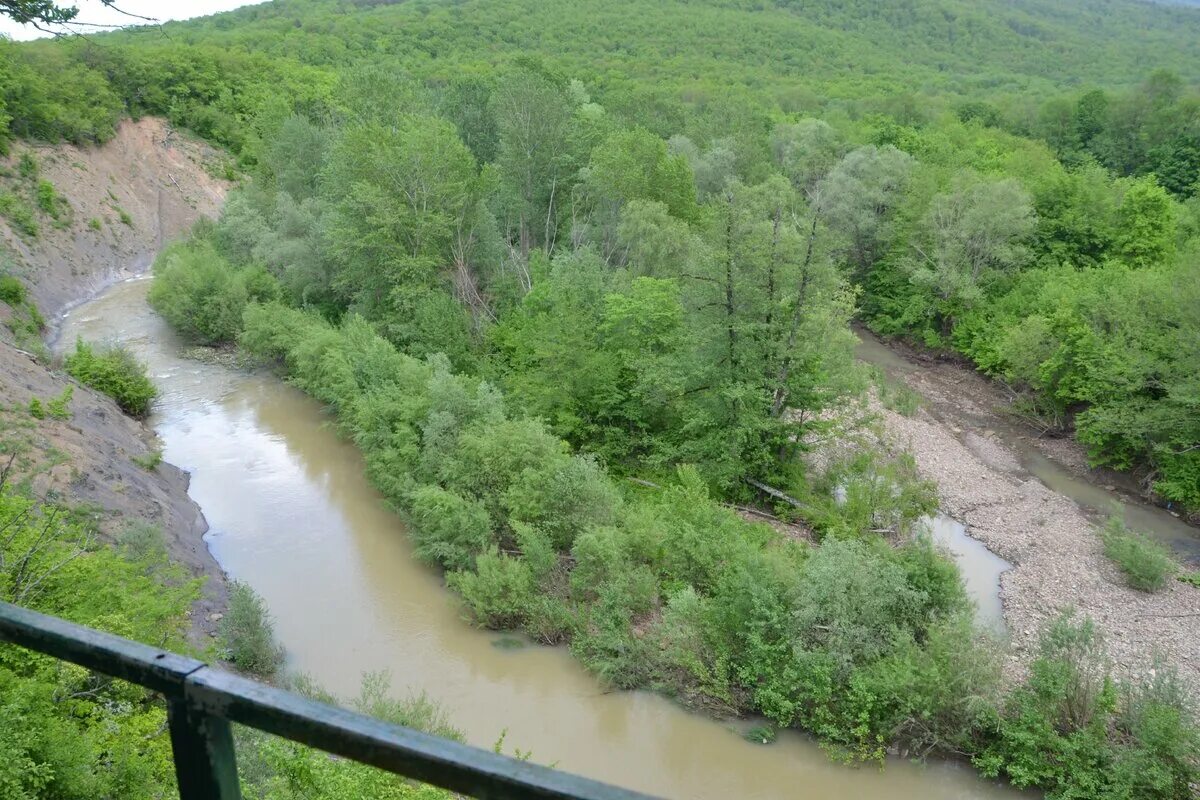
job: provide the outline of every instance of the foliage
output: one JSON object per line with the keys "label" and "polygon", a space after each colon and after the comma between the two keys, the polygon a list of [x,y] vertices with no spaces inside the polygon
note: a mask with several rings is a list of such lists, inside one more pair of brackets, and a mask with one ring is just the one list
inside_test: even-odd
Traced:
{"label": "foliage", "polygon": [[275,643],[272,620],[263,599],[247,584],[233,580],[229,587],[228,609],[220,621],[219,638],[228,660],[235,664],[239,670],[262,677],[271,677],[282,663],[283,655],[281,648]]}
{"label": "foliage", "polygon": [[73,396],[74,386],[68,383],[58,396],[47,401],[46,406],[46,411],[52,418],[63,420],[70,419],[71,415],[69,405]]}
{"label": "foliage", "polygon": [[1171,671],[1161,666],[1121,690],[1112,679],[1094,623],[1063,615],[1042,633],[1039,657],[1032,663],[1030,679],[1007,700],[1000,716],[994,722],[994,737],[975,761],[987,775],[1005,774],[1015,785],[1044,787],[1049,798],[1172,798],[1186,796],[1200,773],[1200,729],[1188,695]]}
{"label": "foliage", "polygon": [[273,300],[278,296],[279,290],[273,278],[262,270],[254,268],[236,269],[225,260],[207,240],[201,239],[168,247],[159,257],[155,266],[156,278],[147,300],[169,323],[191,341],[211,345],[231,342],[240,330],[242,311],[248,302]]}
{"label": "foliage", "polygon": [[[849,758],[880,759],[890,746],[971,754],[985,770],[1065,796],[1155,796],[1194,781],[1193,725],[1170,704],[1128,703],[1100,672],[1090,631],[1056,625],[1028,683],[1001,703],[993,644],[978,641],[956,570],[913,530],[936,500],[908,460],[865,453],[812,475],[800,457],[844,399],[862,390],[849,322],[856,313],[876,330],[958,350],[1084,443],[1095,462],[1142,471],[1165,499],[1199,506],[1200,208],[1192,198],[1199,156],[1192,48],[1200,21],[1191,11],[1118,0],[1097,9],[914,2],[899,11],[871,3],[697,2],[534,3],[530,1],[342,4],[324,0],[302,5],[283,2],[166,27],[179,35],[167,46],[134,32],[106,37],[106,49],[41,44],[2,52],[14,80],[0,87],[15,134],[103,140],[121,113],[159,113],[236,153],[251,180],[233,193],[220,220],[162,255],[150,301],[189,340],[241,345],[281,364],[292,382],[331,408],[389,503],[409,517],[418,555],[441,566],[476,621],[561,643],[613,686],[659,688],[691,704],[804,728]],[[747,479],[798,495],[817,544],[806,546],[733,514],[722,502],[753,502]],[[328,793],[337,781],[297,750],[267,748],[301,762],[312,794]],[[1185,78],[1159,71],[1135,87],[1145,63],[1169,64]],[[619,476],[649,476],[659,488],[633,491]],[[17,220],[23,195],[0,208]],[[884,400],[911,411],[909,396]]]}
{"label": "foliage", "polygon": [[540,423],[507,417],[499,397],[487,383],[449,372],[445,360],[419,361],[403,354],[354,316],[337,328],[313,315],[276,305],[249,305],[241,342],[256,353],[281,359],[294,382],[338,411],[341,424],[364,451],[371,475],[391,502],[409,514],[419,552],[451,569],[446,578],[476,620],[491,627],[523,627],[542,641],[570,640],[572,649],[589,667],[618,686],[656,686],[703,705],[766,713],[782,725],[799,725],[863,758],[875,758],[899,736],[923,749],[949,748],[976,719],[975,699],[992,695],[995,676],[975,644],[957,571],[923,542],[896,548],[847,525],[844,540],[832,540],[809,555],[763,526],[747,523],[715,502],[697,469],[688,468],[656,496],[626,499],[592,460],[570,453]]}
{"label": "foliage", "polygon": [[157,391],[146,373],[146,368],[129,349],[121,346],[98,347],[78,339],[73,353],[67,355],[64,361],[65,370],[82,383],[113,398],[125,413],[140,418],[148,416]]}
{"label": "foliage", "polygon": [[134,456],[130,459],[137,465],[148,471],[153,471],[163,462],[163,452],[159,449],[155,449],[142,456]]}
{"label": "foliage", "polygon": [[1104,546],[1105,555],[1120,567],[1128,584],[1133,588],[1146,592],[1156,592],[1168,586],[1178,571],[1178,565],[1168,548],[1128,529],[1120,517],[1113,514],[1100,533]]}
{"label": "foliage", "polygon": [[[174,783],[169,739],[165,731],[165,707],[142,688],[98,676],[82,668],[66,666],[52,658],[9,647],[0,659],[0,707],[5,723],[0,730],[0,794],[6,797],[41,797],[90,798],[102,795],[152,799]],[[116,550],[96,543],[90,531],[73,522],[68,509],[42,506],[7,487],[0,487],[0,526],[6,533],[0,544],[0,598],[161,647],[182,649],[187,607],[198,597],[198,583],[145,549]]]}
{"label": "foliage", "polygon": [[11,307],[16,308],[24,304],[27,296],[27,291],[24,285],[16,276],[4,275],[0,277],[0,300]]}
{"label": "foliage", "polygon": [[11,192],[2,192],[0,196],[0,215],[4,216],[12,225],[17,232],[29,238],[37,238],[40,228],[33,211],[23,198]]}

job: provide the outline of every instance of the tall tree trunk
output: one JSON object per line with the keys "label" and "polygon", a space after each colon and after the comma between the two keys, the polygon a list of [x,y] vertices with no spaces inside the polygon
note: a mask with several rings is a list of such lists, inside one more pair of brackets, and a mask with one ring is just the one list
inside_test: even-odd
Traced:
{"label": "tall tree trunk", "polygon": [[764,369],[764,378],[769,380],[777,348],[775,332],[776,275],[778,267],[779,245],[782,211],[782,204],[778,204],[775,210],[770,253],[767,276],[767,296],[763,353]]}
{"label": "tall tree trunk", "polygon": [[724,287],[728,358],[731,379],[736,379],[738,370],[736,353],[737,333],[734,314],[736,310],[735,299],[734,270],[735,266],[733,233],[734,223],[734,197],[732,192],[727,192],[728,212],[726,230],[726,255]]}
{"label": "tall tree trunk", "polygon": [[808,237],[805,259],[802,266],[799,285],[791,319],[786,346],[781,358],[771,410],[772,417],[779,417],[783,412],[787,399],[787,384],[793,364],[792,356],[801,323],[803,319],[804,311],[811,274],[811,265],[814,252],[818,220],[818,215],[814,213]]}

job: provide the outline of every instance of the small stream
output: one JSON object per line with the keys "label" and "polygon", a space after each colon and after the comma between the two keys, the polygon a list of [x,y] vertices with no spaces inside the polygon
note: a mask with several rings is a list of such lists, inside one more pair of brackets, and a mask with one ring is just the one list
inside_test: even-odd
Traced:
{"label": "small stream", "polygon": [[[994,431],[998,439],[1015,451],[1020,465],[1016,478],[1033,477],[1055,492],[1070,498],[1097,521],[1116,511],[1120,512],[1130,527],[1167,545],[1186,562],[1200,565],[1200,531],[1162,508],[1127,496],[1121,496],[1075,473],[1044,455],[1031,438],[1030,429],[996,415],[983,419],[964,414],[967,429]],[[919,371],[920,367],[906,360],[870,334],[860,331],[856,355],[860,360],[875,366],[894,381]],[[965,429],[959,438],[968,449],[976,453],[975,440]]]}
{"label": "small stream", "polygon": [[[336,434],[319,404],[271,376],[245,373],[180,358],[177,338],[144,302],[149,280],[138,279],[116,285],[98,299],[72,310],[63,323],[61,342],[117,340],[129,346],[147,364],[161,393],[152,422],[163,442],[165,459],[192,473],[190,492],[209,520],[208,546],[229,576],[249,583],[268,603],[291,668],[308,673],[326,688],[344,696],[356,694],[363,672],[387,670],[396,693],[424,692],[439,703],[472,744],[489,747],[507,730],[506,747],[531,751],[535,761],[667,797],[724,800],[731,798],[849,798],[867,800],[996,800],[1023,795],[982,779],[965,766],[939,761],[922,766],[894,759],[883,772],[874,766],[851,768],[835,764],[809,738],[787,731],[770,747],[749,743],[741,735],[750,724],[722,722],[686,711],[664,698],[645,692],[607,692],[561,648],[509,646],[515,638],[482,631],[463,622],[458,604],[437,573],[418,564],[400,523],[366,479],[360,454]],[[933,527],[953,551],[971,541],[946,522]],[[992,578],[981,574],[977,596],[986,600]]]}

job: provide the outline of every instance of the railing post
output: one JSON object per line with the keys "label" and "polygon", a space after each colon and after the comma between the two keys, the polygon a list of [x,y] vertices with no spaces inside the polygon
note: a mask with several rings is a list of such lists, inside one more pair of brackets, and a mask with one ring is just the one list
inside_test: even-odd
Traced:
{"label": "railing post", "polygon": [[209,715],[189,705],[185,697],[168,699],[168,719],[180,800],[241,800],[231,727],[227,720]]}

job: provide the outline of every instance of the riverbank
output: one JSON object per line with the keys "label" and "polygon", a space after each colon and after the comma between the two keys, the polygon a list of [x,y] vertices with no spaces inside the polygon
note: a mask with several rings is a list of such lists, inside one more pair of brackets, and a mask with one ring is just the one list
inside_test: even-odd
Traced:
{"label": "riverbank", "polygon": [[[912,417],[879,407],[885,436],[896,446],[911,452],[922,475],[937,483],[943,512],[966,524],[971,535],[1014,566],[1000,577],[1005,620],[1012,642],[1007,665],[1009,677],[1019,677],[1036,652],[1039,628],[1067,607],[1094,618],[1105,635],[1106,648],[1121,674],[1138,675],[1153,667],[1153,654],[1158,654],[1195,685],[1200,685],[1200,589],[1174,580],[1159,593],[1148,594],[1127,588],[1117,567],[1104,557],[1094,514],[1068,496],[1046,485],[1025,468],[1020,449],[1007,443],[997,431],[1012,429],[997,410],[1000,398],[981,385],[987,381],[967,368],[941,362],[933,370],[907,362],[903,350],[889,351],[904,363],[882,364],[891,379],[901,381],[921,397],[923,406]],[[869,359],[878,364],[883,359],[877,355]]]}
{"label": "riverbank", "polygon": [[853,769],[832,760],[809,736],[785,729],[769,747],[742,736],[757,721],[717,721],[649,691],[609,691],[565,648],[536,646],[524,636],[483,630],[470,624],[440,574],[417,559],[408,532],[369,480],[363,454],[330,425],[328,409],[291,386],[266,374],[228,369],[223,359],[189,360],[174,333],[145,305],[146,280],[120,284],[68,318],[69,335],[122,339],[150,366],[164,392],[154,422],[165,445],[164,457],[193,473],[191,490],[213,527],[207,538],[217,560],[233,577],[252,586],[269,605],[290,670],[304,673],[338,696],[355,696],[365,673],[388,673],[395,695],[422,694],[435,701],[472,744],[489,747],[506,731],[506,753],[513,747],[532,752],[533,760],[667,797],[710,798],[844,797],[937,800],[1000,800],[1022,796],[1007,786],[984,780],[962,763],[933,760],[924,766],[889,757],[886,772],[872,767]]}
{"label": "riverbank", "polygon": [[[169,558],[205,581],[201,598],[191,610],[193,645],[208,647],[227,602],[225,576],[202,539],[209,525],[189,493],[189,474],[161,460],[162,444],[149,425],[126,416],[111,399],[84,386],[53,366],[50,350],[60,351],[74,340],[58,341],[61,323],[72,312],[114,284],[145,272],[164,243],[187,232],[201,217],[216,217],[229,184],[212,176],[221,157],[209,145],[174,131],[164,119],[146,118],[121,123],[113,139],[99,147],[15,144],[6,162],[12,191],[23,192],[18,163],[33,162],[37,177],[55,187],[67,209],[31,237],[0,218],[0,238],[11,259],[4,271],[18,278],[47,324],[41,334],[45,342],[19,340],[8,328],[0,328],[0,410],[5,451],[17,453],[9,479],[27,483],[36,495],[90,510],[101,537],[113,540],[129,523],[145,521],[162,528]],[[69,418],[33,418],[27,410],[35,397],[41,404],[62,395],[70,387]],[[7,320],[14,312],[0,303],[0,320]],[[38,358],[25,350],[43,348]]]}

